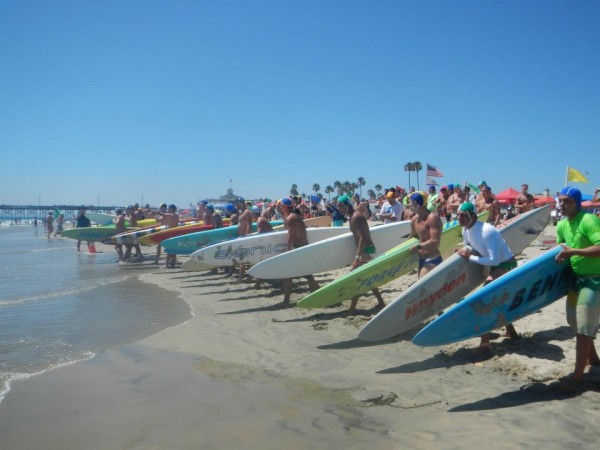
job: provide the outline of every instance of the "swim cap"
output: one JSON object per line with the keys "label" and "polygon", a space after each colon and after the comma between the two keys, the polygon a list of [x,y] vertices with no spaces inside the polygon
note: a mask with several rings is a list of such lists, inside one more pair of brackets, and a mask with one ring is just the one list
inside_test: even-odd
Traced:
{"label": "swim cap", "polygon": [[470,213],[474,213],[475,212],[475,208],[472,202],[464,202],[459,206],[458,210],[461,211]]}
{"label": "swim cap", "polygon": [[206,206],[206,208],[214,211],[215,209],[214,205],[212,203],[208,203]]}
{"label": "swim cap", "polygon": [[429,188],[430,191],[434,191],[434,192],[436,191],[436,187],[434,185],[430,185]]}
{"label": "swim cap", "polygon": [[490,186],[486,185],[482,185],[482,191],[485,190],[490,191],[488,192],[492,192],[492,190]]}
{"label": "swim cap", "polygon": [[225,210],[229,212],[235,212],[236,210],[236,209],[234,205],[235,204],[229,203],[225,205]]}
{"label": "swim cap", "polygon": [[282,205],[287,206],[293,206],[293,202],[291,198],[289,197],[283,197],[281,200]]}
{"label": "swim cap", "polygon": [[423,205],[424,201],[423,197],[420,193],[416,192],[412,194],[411,193],[410,200],[415,202],[419,205]]}
{"label": "swim cap", "polygon": [[448,184],[447,187],[447,189],[453,190],[454,188],[454,184]]}
{"label": "swim cap", "polygon": [[386,194],[386,198],[391,199],[389,198],[394,198],[395,196],[395,192],[391,191]]}
{"label": "swim cap", "polygon": [[564,196],[568,196],[574,199],[576,203],[578,211],[579,210],[581,209],[582,196],[581,192],[578,188],[574,187],[566,186],[560,191],[560,195]]}
{"label": "swim cap", "polygon": [[260,214],[260,208],[257,206],[251,206],[250,211],[251,209],[251,213],[258,214]]}
{"label": "swim cap", "polygon": [[168,207],[168,209],[171,209],[176,210],[177,208],[175,204],[170,204]]}
{"label": "swim cap", "polygon": [[339,197],[338,198],[338,203],[348,204],[350,203],[350,199],[348,195],[343,195]]}
{"label": "swim cap", "polygon": [[[116,209],[116,211],[115,211],[117,215],[118,215],[122,214],[123,210],[119,208],[120,209]],[[50,212],[49,214],[51,214]]]}
{"label": "swim cap", "polygon": [[457,188],[461,188],[461,184],[459,183],[455,183],[454,186],[455,190]]}
{"label": "swim cap", "polygon": [[485,180],[481,180],[478,184],[478,186],[487,186],[487,184]]}
{"label": "swim cap", "polygon": [[440,189],[440,191],[445,191],[449,188],[446,186],[442,186]]}

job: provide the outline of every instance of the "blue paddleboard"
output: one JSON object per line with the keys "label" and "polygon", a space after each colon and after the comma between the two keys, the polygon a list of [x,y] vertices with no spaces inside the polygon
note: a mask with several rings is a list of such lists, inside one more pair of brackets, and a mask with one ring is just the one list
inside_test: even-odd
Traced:
{"label": "blue paddleboard", "polygon": [[480,336],[539,310],[566,295],[569,287],[575,278],[568,259],[559,265],[555,260],[562,247],[558,246],[500,277],[465,298],[421,330],[413,339],[413,343],[420,346],[434,346],[452,343]]}

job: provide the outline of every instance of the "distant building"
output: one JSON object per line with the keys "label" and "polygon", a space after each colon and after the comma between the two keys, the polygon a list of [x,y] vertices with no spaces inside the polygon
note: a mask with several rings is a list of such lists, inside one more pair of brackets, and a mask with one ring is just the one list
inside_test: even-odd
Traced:
{"label": "distant building", "polygon": [[235,194],[234,195],[233,189],[229,188],[228,190],[227,188],[227,193],[221,196],[217,199],[210,199],[206,200],[212,203],[218,203],[216,204],[225,203],[233,203],[236,199],[240,198],[244,198],[242,196]]}

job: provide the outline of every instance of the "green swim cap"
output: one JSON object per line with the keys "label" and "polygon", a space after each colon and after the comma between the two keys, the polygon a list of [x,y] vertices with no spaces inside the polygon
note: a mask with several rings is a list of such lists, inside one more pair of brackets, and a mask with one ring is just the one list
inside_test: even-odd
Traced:
{"label": "green swim cap", "polygon": [[465,202],[461,204],[458,209],[459,211],[468,212],[475,212],[475,208],[472,202]]}
{"label": "green swim cap", "polygon": [[350,199],[348,195],[343,195],[339,197],[338,198],[338,203],[350,204]]}

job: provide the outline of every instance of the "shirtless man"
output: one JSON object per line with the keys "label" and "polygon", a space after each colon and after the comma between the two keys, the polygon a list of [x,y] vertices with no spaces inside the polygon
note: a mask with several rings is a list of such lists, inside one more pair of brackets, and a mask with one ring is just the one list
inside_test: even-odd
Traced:
{"label": "shirtless man", "polygon": [[[118,208],[120,209],[116,209],[116,218],[112,220],[114,221],[116,234],[124,233],[126,231],[125,220],[125,216],[122,209]],[[117,261],[124,261],[123,248],[123,244],[115,244],[115,248],[118,254],[119,260]]]}
{"label": "shirtless man", "polygon": [[516,201],[515,206],[518,213],[524,213],[534,209],[534,196],[528,193],[528,184],[521,184],[521,192]]}
{"label": "shirtless man", "polygon": [[[294,210],[294,204],[291,198],[285,196],[281,201],[281,209],[284,219],[285,226],[288,232],[287,247],[288,251],[301,247],[306,246],[308,243],[306,228],[301,216]],[[283,280],[284,299],[282,304],[289,304],[292,290],[292,278]],[[319,285],[311,274],[307,278],[311,292],[319,289]]]}
{"label": "shirtless man", "polygon": [[[156,220],[158,225],[167,225],[167,218],[162,215],[167,212],[167,205],[166,203],[162,203],[159,208],[159,212],[153,212],[152,214],[153,216]],[[156,257],[154,262],[152,263],[154,264],[158,264],[159,262],[160,257],[161,253],[161,245],[157,245]]]}
{"label": "shirtless man", "polygon": [[411,248],[410,253],[417,253],[419,257],[418,279],[424,276],[442,262],[442,257],[439,248],[443,226],[440,216],[435,212],[429,211],[424,205],[424,201],[423,196],[419,193],[413,193],[410,197],[410,207],[415,213],[411,220],[411,236],[418,237],[419,243]]}
{"label": "shirtless man", "polygon": [[[177,211],[176,205],[170,204],[167,209],[167,211],[161,214],[162,221],[167,227],[167,229],[174,228],[179,226],[179,217],[176,211]],[[167,268],[175,268],[176,264],[176,254],[170,254],[166,253],[165,266]]]}
{"label": "shirtless man", "polygon": [[[247,205],[242,201],[240,204],[240,213],[238,219],[238,237],[248,236],[252,231],[253,216],[250,209],[247,209]],[[240,283],[245,275],[246,269],[245,264],[240,264],[238,277],[237,282]]]}
{"label": "shirtless man", "polygon": [[500,205],[496,198],[493,196],[491,188],[485,184],[481,189],[479,200],[477,200],[476,205],[478,213],[485,211],[489,211],[487,222],[495,226],[499,224],[501,216],[501,210]]}
{"label": "shirtless man", "polygon": [[[139,204],[137,209],[133,206],[129,205],[126,209],[127,217],[130,227],[137,227],[138,218]],[[141,251],[140,244],[136,243],[136,244],[125,244],[126,250],[124,256],[125,260],[126,259],[131,257],[132,248],[135,248],[136,252],[135,257],[140,258],[143,256]]]}
{"label": "shirtless man", "polygon": [[[350,231],[352,232],[356,246],[356,256],[350,270],[353,270],[371,260],[376,251],[375,247],[372,241],[366,215],[366,205],[363,203],[359,203],[355,212],[348,195],[343,195],[338,198],[338,206],[341,212],[349,218]],[[381,309],[386,306],[378,287],[372,290],[378,301],[378,305]],[[355,314],[358,297],[353,297],[349,311],[351,314]]]}
{"label": "shirtless man", "polygon": [[206,205],[206,210],[204,215],[203,220],[206,225],[213,225],[215,229],[223,227],[223,221],[221,216],[219,213],[215,213],[215,209],[214,204],[210,203]]}
{"label": "shirtless man", "polygon": [[465,202],[466,196],[462,190],[459,184],[449,185],[447,186],[453,186],[453,192],[448,199],[447,204],[447,214],[450,214],[452,218],[456,217],[456,214],[460,205]]}
{"label": "shirtless man", "polygon": [[266,208],[261,215],[259,207],[253,206],[251,209],[251,213],[255,218],[257,225],[257,231],[259,234],[273,231],[272,225],[270,221],[272,210],[271,208]]}

